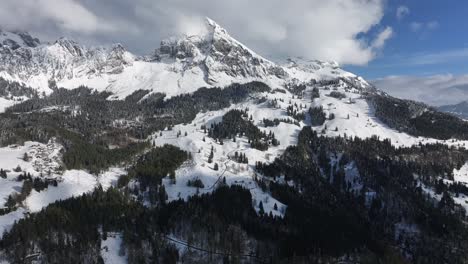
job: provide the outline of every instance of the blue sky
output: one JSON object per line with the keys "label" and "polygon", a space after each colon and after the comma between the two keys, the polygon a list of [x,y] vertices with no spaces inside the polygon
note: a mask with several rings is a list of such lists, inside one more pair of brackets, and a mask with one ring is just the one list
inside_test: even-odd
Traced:
{"label": "blue sky", "polygon": [[[344,66],[349,70],[363,76],[368,79],[375,79],[393,75],[410,75],[423,76],[441,74],[448,74],[459,75],[468,73],[468,1],[460,0],[426,0],[398,1],[387,1],[385,8],[385,14],[379,26],[378,26],[368,34],[371,35],[383,25],[392,27],[393,31],[392,37],[386,41],[384,49],[380,51],[378,56],[365,66]],[[400,9],[400,17],[397,17],[397,9]]]}

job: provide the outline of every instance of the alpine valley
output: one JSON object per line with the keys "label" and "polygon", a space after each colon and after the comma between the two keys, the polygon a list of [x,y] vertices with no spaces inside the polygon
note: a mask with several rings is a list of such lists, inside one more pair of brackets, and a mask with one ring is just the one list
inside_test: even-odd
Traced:
{"label": "alpine valley", "polygon": [[349,263],[468,263],[468,122],[422,103],[392,97],[355,75],[341,69],[337,63],[292,58],[282,63],[273,62],[259,55],[233,38],[216,22],[206,18],[206,34],[175,37],[162,41],[159,48],[144,57],[134,55],[119,44],[109,47],[89,48],[65,37],[51,43],[43,42],[27,33],[0,31],[0,235],[0,263]]}

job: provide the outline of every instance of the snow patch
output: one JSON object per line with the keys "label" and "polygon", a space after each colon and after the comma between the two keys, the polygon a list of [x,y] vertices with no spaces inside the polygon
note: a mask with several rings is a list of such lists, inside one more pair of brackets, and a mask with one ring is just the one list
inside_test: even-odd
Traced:
{"label": "snow patch", "polygon": [[107,233],[107,240],[101,240],[101,256],[105,264],[124,264],[128,263],[127,256],[126,258],[125,252],[122,252],[122,245],[123,241],[121,233]]}

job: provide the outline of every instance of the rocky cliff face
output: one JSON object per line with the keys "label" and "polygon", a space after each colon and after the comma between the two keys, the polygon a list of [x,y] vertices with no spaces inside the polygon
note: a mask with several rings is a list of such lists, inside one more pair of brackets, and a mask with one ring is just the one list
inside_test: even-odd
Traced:
{"label": "rocky cliff face", "polygon": [[229,35],[226,30],[210,19],[206,19],[207,34],[200,36],[188,36],[181,38],[172,38],[162,41],[160,47],[155,52],[153,59],[159,61],[175,60],[184,64],[184,69],[196,67],[200,67],[206,71],[206,77],[208,82],[215,82],[217,74],[222,73],[232,77],[253,78],[265,78],[270,75],[285,79],[289,76],[286,71],[281,67],[265,59],[249,49]]}
{"label": "rocky cliff face", "polygon": [[129,53],[119,44],[109,48],[87,48],[72,40],[62,38],[52,43],[41,44],[39,40],[26,33],[22,33],[2,32],[0,41],[2,44],[0,47],[0,72],[13,78],[27,83],[31,80],[38,77],[49,80],[60,81],[66,79],[70,79],[84,77],[90,77],[103,74],[113,74],[122,72],[124,67],[132,65],[134,56]]}

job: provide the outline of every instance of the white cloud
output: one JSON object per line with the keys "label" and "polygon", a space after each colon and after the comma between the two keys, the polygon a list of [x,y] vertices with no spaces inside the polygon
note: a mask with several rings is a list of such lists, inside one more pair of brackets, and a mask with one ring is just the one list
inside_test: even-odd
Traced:
{"label": "white cloud", "polygon": [[375,80],[372,83],[378,88],[396,97],[424,102],[428,104],[437,106],[458,103],[462,101],[468,100],[468,75],[457,75],[446,74],[444,75],[420,76],[391,76]]}
{"label": "white cloud", "polygon": [[439,21],[431,21],[429,22],[414,22],[410,23],[410,28],[413,32],[417,32],[422,30],[429,31],[433,30],[438,29],[440,25],[438,22]]}
{"label": "white cloud", "polygon": [[414,22],[410,23],[410,29],[415,32],[418,31],[423,28],[423,24],[419,22]]}
{"label": "white cloud", "polygon": [[379,34],[372,44],[372,47],[376,49],[378,49],[382,48],[387,40],[392,37],[393,33],[393,31],[391,27],[387,27]]}
{"label": "white cloud", "polygon": [[433,65],[446,63],[468,59],[468,48],[461,48],[463,49],[458,49],[442,51],[433,53],[426,53],[410,56],[402,60],[401,64],[414,65]]}
{"label": "white cloud", "polygon": [[52,24],[56,27],[66,31],[70,31],[88,34],[94,33],[100,31],[113,31],[117,29],[114,26],[106,21],[102,20],[79,3],[73,0],[36,0],[28,1],[6,0],[2,0],[0,12],[0,25],[5,28],[14,29],[35,28],[39,25],[46,24]]}
{"label": "white cloud", "polygon": [[402,20],[405,16],[409,15],[410,11],[410,10],[407,6],[403,6],[403,5],[398,7],[396,12],[396,16],[398,20]]}
{"label": "white cloud", "polygon": [[161,39],[177,33],[195,33],[202,28],[197,24],[205,15],[212,18],[227,29],[237,39],[260,53],[280,57],[289,55],[328,60],[334,60],[344,64],[365,64],[374,58],[391,34],[389,28],[377,36],[365,35],[372,29],[379,25],[384,14],[385,0],[297,0],[293,1],[275,0],[259,0],[255,1],[245,0],[208,0],[186,1],[162,0],[114,0],[110,1],[80,0],[31,0],[27,1],[9,0],[1,0],[0,24],[14,26],[52,36],[75,32],[76,37],[98,43],[118,41],[141,53],[148,53],[156,47]]}
{"label": "white cloud", "polygon": [[427,28],[430,30],[434,30],[438,28],[439,27],[439,23],[436,21],[432,21],[427,23]]}
{"label": "white cloud", "polygon": [[[341,63],[360,64],[365,64],[374,58],[378,48],[382,47],[385,39],[383,34],[379,39],[369,43],[357,37],[359,34],[368,32],[372,28],[380,23],[383,13],[383,0],[332,0],[328,1],[316,0],[299,0],[295,1],[271,0],[259,0],[254,2],[246,0],[230,1],[208,0],[201,0],[194,4],[190,4],[166,0],[156,2],[149,7],[153,14],[163,14],[165,9],[174,10],[188,16],[208,16],[214,19],[241,41],[264,54],[273,54],[277,56],[293,55],[326,60],[335,60]],[[166,16],[166,20],[176,24],[181,23]],[[375,42],[380,45],[371,45]],[[384,33],[388,34],[389,30]]]}

